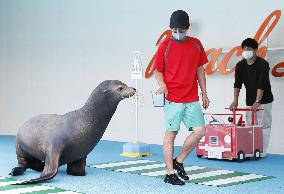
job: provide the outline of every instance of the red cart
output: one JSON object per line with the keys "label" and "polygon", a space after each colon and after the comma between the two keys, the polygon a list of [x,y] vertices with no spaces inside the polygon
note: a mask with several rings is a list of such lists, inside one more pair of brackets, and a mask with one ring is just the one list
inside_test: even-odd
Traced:
{"label": "red cart", "polygon": [[[196,146],[196,153],[199,158],[204,157],[208,158],[221,159],[227,159],[231,160],[236,159],[239,161],[244,161],[245,158],[252,157],[255,159],[262,157],[263,151],[263,130],[262,126],[256,125],[254,123],[254,113],[251,109],[241,108],[236,108],[233,112],[233,114],[205,114],[213,118],[206,126],[206,131],[205,135]],[[252,124],[244,123],[242,114],[236,114],[237,111],[252,111]],[[227,123],[215,118],[219,116],[227,117],[228,121]],[[260,111],[261,109],[256,110]]]}

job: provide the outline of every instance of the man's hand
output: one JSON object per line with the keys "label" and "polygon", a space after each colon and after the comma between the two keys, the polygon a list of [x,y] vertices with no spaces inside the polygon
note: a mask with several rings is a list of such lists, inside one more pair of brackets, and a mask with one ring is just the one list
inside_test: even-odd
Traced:
{"label": "man's hand", "polygon": [[209,99],[206,93],[202,94],[202,100],[203,104],[202,105],[204,109],[207,109],[209,107],[209,103],[210,103]]}
{"label": "man's hand", "polygon": [[254,112],[259,108],[260,104],[261,103],[254,102],[254,103],[251,108]]}
{"label": "man's hand", "polygon": [[168,95],[168,91],[167,87],[165,83],[161,84],[160,83],[160,88],[156,90],[156,93],[159,94],[165,93],[165,97],[166,96]]}
{"label": "man's hand", "polygon": [[233,111],[236,107],[237,109],[238,103],[237,101],[233,101],[230,106],[230,110]]}

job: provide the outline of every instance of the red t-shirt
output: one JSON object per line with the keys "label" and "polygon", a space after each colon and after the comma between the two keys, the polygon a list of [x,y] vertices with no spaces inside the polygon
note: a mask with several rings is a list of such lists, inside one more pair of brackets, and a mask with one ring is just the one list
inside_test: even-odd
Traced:
{"label": "red t-shirt", "polygon": [[191,37],[186,37],[186,40],[183,42],[178,42],[170,38],[166,40],[160,44],[155,58],[154,69],[155,69],[163,73],[165,82],[168,90],[168,94],[166,99],[173,102],[181,103],[185,103],[194,102],[199,100],[198,93],[197,72],[197,68],[207,63],[208,59],[201,43],[198,39]]}

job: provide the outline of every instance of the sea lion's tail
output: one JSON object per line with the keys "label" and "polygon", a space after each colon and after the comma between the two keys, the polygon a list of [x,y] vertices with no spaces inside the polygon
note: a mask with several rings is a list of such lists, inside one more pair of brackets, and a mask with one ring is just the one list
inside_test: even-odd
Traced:
{"label": "sea lion's tail", "polygon": [[47,175],[42,175],[41,177],[33,179],[26,181],[21,181],[17,183],[11,184],[14,185],[21,185],[30,184],[34,184],[42,182],[53,179],[56,175],[58,171],[57,169],[56,171],[55,171],[51,173],[45,174]]}

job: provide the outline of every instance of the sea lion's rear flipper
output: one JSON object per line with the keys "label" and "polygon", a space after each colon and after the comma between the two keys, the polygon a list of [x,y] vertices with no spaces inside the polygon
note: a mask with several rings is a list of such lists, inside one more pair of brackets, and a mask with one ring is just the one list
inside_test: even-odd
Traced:
{"label": "sea lion's rear flipper", "polygon": [[71,163],[68,163],[67,166],[67,174],[75,176],[85,176],[85,170],[86,162],[86,158],[84,158],[79,160],[78,160]]}
{"label": "sea lion's rear flipper", "polygon": [[56,175],[58,171],[58,167],[60,154],[58,151],[51,149],[48,153],[46,157],[45,164],[42,175],[39,178],[33,179],[30,180],[17,183],[15,183],[15,185],[30,184],[38,183],[53,179]]}
{"label": "sea lion's rear flipper", "polygon": [[58,170],[57,171],[57,168],[55,172],[52,172],[48,174],[44,175],[39,178],[33,179],[26,181],[21,182],[13,184],[11,185],[20,185],[29,184],[33,184],[42,182],[53,179],[56,175]]}

